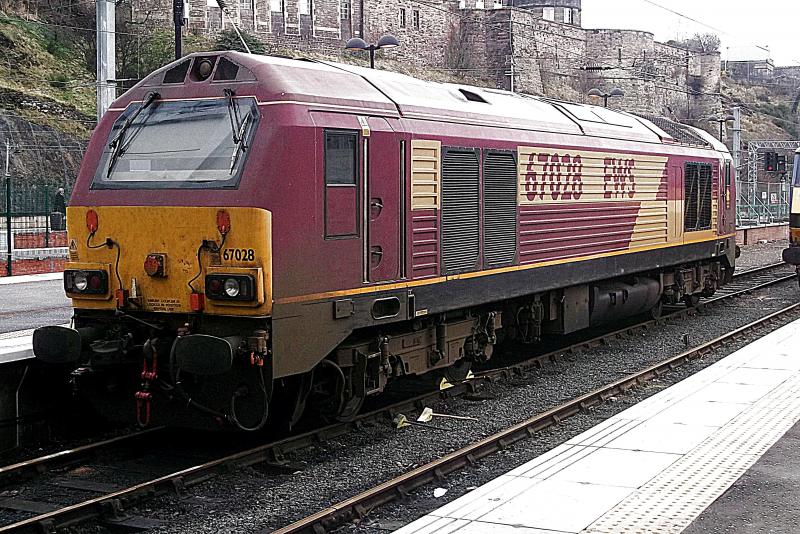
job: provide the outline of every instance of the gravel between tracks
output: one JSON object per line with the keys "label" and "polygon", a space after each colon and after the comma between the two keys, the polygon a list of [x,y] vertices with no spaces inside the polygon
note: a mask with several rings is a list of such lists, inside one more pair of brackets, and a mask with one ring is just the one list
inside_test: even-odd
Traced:
{"label": "gravel between tracks", "polygon": [[[432,404],[434,411],[476,417],[479,423],[439,420],[434,424],[449,428],[446,432],[413,427],[396,430],[389,423],[365,425],[358,431],[290,456],[297,469],[287,474],[257,468],[242,468],[191,489],[185,498],[170,497],[148,503],[130,512],[164,520],[167,524],[156,532],[205,533],[270,531],[357,493],[554,406],[566,400],[684,350],[683,334],[689,334],[692,345],[711,339],[798,300],[798,291],[794,283],[784,283],[726,303],[695,317],[677,321],[592,350],[525,376],[492,384],[481,390],[482,400],[453,399]],[[423,489],[401,506],[395,505],[378,510],[360,526],[348,525],[340,531],[381,532],[394,529],[510,469],[550,449],[622,409],[713,362],[718,356],[713,356],[679,370],[628,395],[573,418],[531,440],[527,440],[485,460],[472,469],[449,476],[443,485],[449,491],[443,499],[432,498],[432,485]],[[753,250],[755,258],[745,269],[776,261],[777,245],[772,252]],[[81,532],[102,532],[106,529],[96,525],[75,529]]]}
{"label": "gravel between tracks", "polygon": [[780,240],[741,246],[741,255],[736,262],[736,270],[741,271],[748,270],[773,263],[781,260],[783,249],[788,248],[788,239]]}

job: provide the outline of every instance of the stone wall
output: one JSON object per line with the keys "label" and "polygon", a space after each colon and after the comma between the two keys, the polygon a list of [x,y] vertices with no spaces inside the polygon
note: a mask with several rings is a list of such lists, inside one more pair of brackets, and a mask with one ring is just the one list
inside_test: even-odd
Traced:
{"label": "stone wall", "polygon": [[574,101],[588,101],[587,93],[592,88],[609,91],[617,86],[625,92],[625,98],[609,99],[609,107],[667,115],[682,119],[710,114],[719,104],[720,54],[699,54],[655,41],[652,33],[626,30],[586,30],[567,24],[543,20],[530,10],[514,8],[495,10],[466,10],[461,23],[468,38],[462,40],[474,70],[484,70],[499,88],[510,89],[512,69],[514,74],[514,90]]}
{"label": "stone wall", "polygon": [[720,57],[718,53],[702,54],[654,41],[653,33],[629,30],[587,30],[587,58],[596,70],[590,70],[592,83],[604,92],[618,87],[625,93],[625,97],[609,99],[609,107],[655,113],[680,119],[708,115],[719,105]]}
{"label": "stone wall", "polygon": [[453,2],[445,0],[431,0],[424,3],[407,0],[398,0],[389,2],[385,0],[364,0],[364,39],[371,43],[377,42],[381,35],[389,33],[398,38],[403,46],[380,52],[388,58],[395,59],[425,67],[436,69],[447,68],[448,44],[458,37],[458,17]]}
{"label": "stone wall", "polygon": [[[393,33],[402,44],[400,48],[378,52],[383,56],[432,72],[490,81],[496,87],[575,101],[587,101],[589,88],[608,90],[618,86],[627,95],[623,98],[610,100],[609,106],[666,115],[681,119],[709,114],[719,106],[720,63],[719,54],[699,54],[654,41],[652,33],[626,30],[586,30],[580,27],[581,0],[513,0],[514,7],[508,7],[510,0],[397,0],[393,2],[382,0],[228,0],[232,18],[243,28],[255,33],[271,52],[308,52],[341,58],[345,41],[354,35],[373,43],[384,33]],[[207,0],[186,0],[190,2],[188,31],[213,34],[231,25],[218,8],[207,6]],[[160,5],[162,17],[170,0],[138,0],[137,7]],[[555,7],[555,21],[543,20],[542,9]],[[576,15],[572,23],[563,23],[563,9],[571,9]]]}
{"label": "stone wall", "polygon": [[528,10],[514,9],[515,31],[514,47],[517,56],[522,58],[526,47],[535,46],[538,52],[538,61],[542,83],[542,95],[573,101],[582,101],[585,94],[585,72],[580,68],[584,65],[587,51],[586,31],[579,27],[568,24],[547,21],[539,18]]}
{"label": "stone wall", "polygon": [[544,18],[544,9],[552,9],[553,17],[552,21],[570,24],[580,27],[581,23],[582,4],[581,0],[513,0],[511,3],[514,7],[523,8],[534,14],[538,18]]}

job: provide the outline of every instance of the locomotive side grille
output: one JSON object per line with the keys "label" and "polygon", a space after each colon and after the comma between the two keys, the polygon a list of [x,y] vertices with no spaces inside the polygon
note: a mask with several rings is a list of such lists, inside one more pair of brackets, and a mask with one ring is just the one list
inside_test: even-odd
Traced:
{"label": "locomotive side grille", "polygon": [[480,236],[479,223],[479,163],[477,149],[446,148],[443,152],[442,169],[442,226],[441,233],[443,270],[445,274],[451,274],[471,270],[477,267],[480,249],[479,240]]}
{"label": "locomotive side grille", "polygon": [[711,164],[687,163],[685,167],[684,227],[685,231],[694,231],[707,230],[711,228],[712,210],[712,193],[713,185]]}
{"label": "locomotive side grille", "polygon": [[496,151],[487,151],[484,160],[484,264],[489,268],[507,265],[513,261],[516,253],[517,243],[517,164],[514,152]]}

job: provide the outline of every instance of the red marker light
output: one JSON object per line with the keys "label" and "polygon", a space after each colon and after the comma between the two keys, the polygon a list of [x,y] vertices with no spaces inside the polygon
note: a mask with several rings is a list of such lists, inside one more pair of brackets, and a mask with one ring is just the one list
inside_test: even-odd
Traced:
{"label": "red marker light", "polygon": [[89,209],[86,214],[86,225],[89,232],[93,234],[98,230],[99,224],[99,219],[98,215],[96,211]]}
{"label": "red marker light", "polygon": [[218,231],[222,235],[226,235],[230,231],[231,227],[231,222],[230,215],[224,210],[219,210],[216,217]]}
{"label": "red marker light", "polygon": [[99,276],[95,275],[91,275],[89,279],[89,286],[92,290],[96,290],[95,291],[100,289],[102,285],[102,280]]}
{"label": "red marker light", "polygon": [[209,283],[209,288],[208,288],[211,293],[217,294],[221,292],[222,286],[222,282],[218,279],[212,279]]}

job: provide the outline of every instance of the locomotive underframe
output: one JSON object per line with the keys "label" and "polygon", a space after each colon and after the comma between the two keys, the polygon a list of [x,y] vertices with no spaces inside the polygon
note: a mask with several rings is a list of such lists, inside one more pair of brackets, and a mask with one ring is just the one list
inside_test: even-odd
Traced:
{"label": "locomotive underframe", "polygon": [[[486,304],[354,330],[324,358],[320,355],[311,371],[275,378],[274,361],[294,356],[273,352],[274,325],[270,318],[217,317],[197,314],[141,314],[76,310],[74,326],[82,335],[82,355],[69,374],[76,393],[89,395],[91,403],[111,418],[128,420],[134,412],[140,424],[174,424],[216,428],[234,426],[246,431],[265,427],[268,415],[290,425],[296,423],[307,407],[329,419],[348,419],[357,414],[365,399],[383,391],[390,382],[404,376],[431,373],[453,382],[465,379],[470,369],[491,359],[494,345],[503,340],[533,344],[548,335],[561,335],[643,313],[659,314],[662,304],[696,304],[700,296],[709,296],[732,277],[733,270],[726,256],[720,258],[544,291]],[[232,366],[222,374],[199,365],[187,372],[175,359],[176,339],[198,334],[226,340],[234,348]]]}

